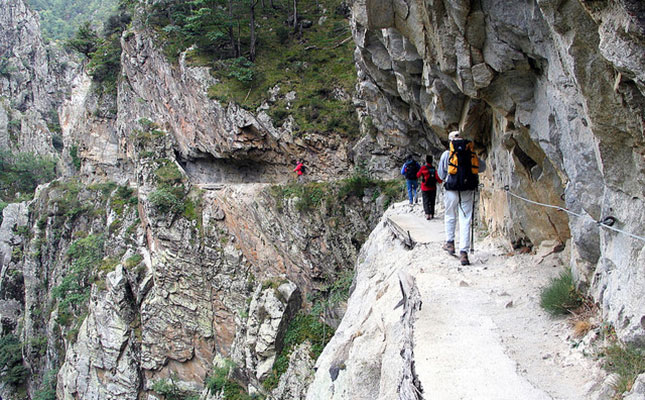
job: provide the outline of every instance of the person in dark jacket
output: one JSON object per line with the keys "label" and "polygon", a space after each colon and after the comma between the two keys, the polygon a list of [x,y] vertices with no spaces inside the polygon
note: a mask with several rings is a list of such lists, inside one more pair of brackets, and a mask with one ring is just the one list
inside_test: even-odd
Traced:
{"label": "person in dark jacket", "polygon": [[421,184],[422,198],[425,215],[427,220],[434,218],[435,211],[436,189],[436,183],[443,183],[433,165],[433,155],[426,155],[426,164],[421,167],[416,176],[421,179]]}
{"label": "person in dark jacket", "polygon": [[418,162],[414,160],[413,156],[409,155],[406,160],[401,170],[401,174],[405,177],[409,201],[410,206],[412,207],[417,203],[418,197],[417,191],[418,189],[418,181],[417,174],[420,168],[420,166]]}

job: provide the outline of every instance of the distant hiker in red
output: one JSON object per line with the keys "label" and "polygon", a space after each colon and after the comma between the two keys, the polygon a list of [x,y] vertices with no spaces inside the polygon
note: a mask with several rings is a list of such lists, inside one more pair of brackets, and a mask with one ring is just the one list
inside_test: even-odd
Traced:
{"label": "distant hiker in red", "polygon": [[436,183],[443,183],[433,165],[433,155],[426,155],[426,164],[421,167],[416,176],[421,179],[421,186],[423,205],[426,219],[428,220],[434,218],[436,194]]}
{"label": "distant hiker in red", "polygon": [[296,172],[298,181],[300,182],[304,179],[303,177],[305,166],[304,168],[303,161],[301,160],[299,160],[295,168],[294,167],[294,172]]}

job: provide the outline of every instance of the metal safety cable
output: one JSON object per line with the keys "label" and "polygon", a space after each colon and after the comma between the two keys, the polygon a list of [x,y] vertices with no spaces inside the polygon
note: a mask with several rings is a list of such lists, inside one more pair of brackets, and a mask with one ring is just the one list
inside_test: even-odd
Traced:
{"label": "metal safety cable", "polygon": [[603,219],[598,221],[594,220],[589,216],[576,213],[563,207],[543,203],[528,199],[510,191],[509,185],[505,185],[503,188],[508,194],[524,201],[532,204],[555,209],[569,214],[581,218],[588,218],[595,222],[598,225],[604,228],[620,233],[624,234],[638,240],[645,242],[645,237],[636,235],[626,231],[616,228],[612,226],[616,221],[616,217],[609,216]]}

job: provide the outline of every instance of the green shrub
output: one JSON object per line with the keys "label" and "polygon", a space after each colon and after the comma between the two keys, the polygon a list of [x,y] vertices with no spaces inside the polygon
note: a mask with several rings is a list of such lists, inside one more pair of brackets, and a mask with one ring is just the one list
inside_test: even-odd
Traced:
{"label": "green shrub", "polygon": [[308,211],[320,205],[325,196],[325,187],[320,183],[308,183],[303,186],[299,198],[295,205],[296,210],[301,211]]}
{"label": "green shrub", "polygon": [[616,398],[622,398],[621,394],[630,390],[635,380],[640,374],[645,373],[645,349],[632,344],[623,346],[617,343],[615,343],[604,349],[603,367],[611,373],[617,374],[617,377],[612,384],[617,393]]}
{"label": "green shrub", "polygon": [[289,40],[290,33],[290,29],[284,26],[285,25],[280,25],[280,26],[276,28],[275,33],[279,43],[282,44],[286,44]]}
{"label": "green shrub", "polygon": [[167,400],[184,400],[182,393],[172,380],[161,379],[155,382],[152,387],[152,390],[161,395]]}
{"label": "green shrub", "polygon": [[70,147],[69,154],[72,160],[72,163],[76,169],[77,170],[79,170],[81,166],[81,161],[79,157],[78,156],[78,146],[74,145]]}
{"label": "green shrub", "polygon": [[0,57],[0,76],[7,78],[10,78],[12,74],[13,73],[17,71],[16,67],[11,65],[8,58],[4,57]]}
{"label": "green shrub", "polygon": [[311,302],[312,300],[311,314],[320,318],[324,316],[327,310],[333,309],[349,299],[350,289],[353,281],[354,273],[353,269],[349,269],[341,271],[325,281],[330,282],[330,283],[327,287],[323,287],[318,294],[312,297]]}
{"label": "green shrub", "polygon": [[263,383],[265,390],[272,390],[277,386],[280,376],[285,372],[288,367],[290,354],[296,346],[307,341],[311,342],[312,348],[310,356],[315,360],[319,357],[326,344],[331,340],[335,330],[323,322],[316,315],[301,312],[290,322],[285,334],[283,347],[279,355],[277,356],[272,369],[272,373]]}
{"label": "green shrub", "polygon": [[306,184],[298,183],[293,183],[286,185],[275,185],[270,188],[272,194],[276,199],[277,206],[279,211],[282,211],[283,207],[283,203],[285,199],[294,198],[298,198],[294,205],[296,209],[301,212],[310,210],[318,206],[328,197],[330,190],[329,184],[318,182],[311,182]]}
{"label": "green shrub", "polygon": [[36,352],[37,355],[41,357],[45,355],[46,353],[48,340],[46,336],[42,335],[29,339],[29,344],[34,352]]}
{"label": "green shrub", "polygon": [[0,150],[0,199],[15,201],[15,197],[16,193],[28,194],[28,199],[30,199],[36,187],[40,184],[53,180],[56,176],[56,160],[50,157],[39,156],[31,153],[21,153],[13,154],[4,150]]}
{"label": "green shrub", "polygon": [[122,215],[124,210],[128,206],[136,206],[138,203],[138,198],[133,189],[127,186],[118,186],[113,196],[110,200],[110,206],[118,215]]}
{"label": "green shrub", "polygon": [[104,252],[103,248],[104,244],[104,238],[100,235],[89,235],[86,237],[78,240],[72,243],[67,252],[67,256],[71,262],[71,266],[67,274],[63,278],[60,285],[55,286],[52,290],[52,297],[59,302],[59,313],[58,322],[62,325],[68,325],[72,322],[72,318],[82,314],[86,308],[86,304],[89,298],[90,280],[93,273],[100,268]]}
{"label": "green shrub", "polygon": [[171,184],[175,184],[181,182],[183,176],[181,172],[175,163],[171,161],[166,160],[165,164],[160,167],[155,171],[155,175],[161,183]]}
{"label": "green shrub", "polygon": [[96,33],[91,27],[90,22],[86,22],[78,28],[73,38],[72,38],[67,41],[67,46],[79,52],[89,58],[91,54],[97,50],[100,39]]}
{"label": "green shrub", "polygon": [[230,61],[227,77],[234,78],[240,82],[244,83],[248,83],[254,80],[255,73],[253,69],[254,64],[246,59],[245,57],[239,57]]}
{"label": "green shrub", "polygon": [[365,175],[360,174],[356,174],[348,178],[343,180],[341,185],[339,189],[338,198],[343,199],[350,196],[363,197],[365,189],[369,187],[373,186],[377,183]]}
{"label": "green shrub", "polygon": [[552,315],[564,315],[577,308],[583,304],[583,299],[581,295],[575,288],[571,271],[568,269],[560,274],[559,277],[551,279],[549,285],[542,290],[540,306]]}
{"label": "green shrub", "polygon": [[56,368],[55,370],[47,371],[44,376],[41,388],[34,393],[32,400],[56,400],[56,387],[57,379],[56,379],[58,371]]}
{"label": "green shrub", "polygon": [[13,333],[0,338],[0,383],[4,383],[16,386],[18,386],[26,382],[29,372],[22,364],[22,344],[18,338]]}
{"label": "green shrub", "polygon": [[175,213],[184,211],[184,196],[183,189],[164,186],[159,188],[158,188],[150,194],[150,203],[159,211],[163,213]]}
{"label": "green shrub", "polygon": [[213,371],[213,375],[208,378],[206,382],[206,385],[211,393],[222,393],[223,399],[230,400],[251,400],[253,399],[240,384],[229,377],[230,370],[234,367],[233,363],[227,360],[224,367],[216,367]]}
{"label": "green shrub", "polygon": [[154,172],[159,186],[150,194],[149,199],[154,208],[163,213],[183,213],[186,209],[186,198],[187,194],[184,186],[182,182],[183,176],[181,172],[175,163],[169,160],[160,160],[161,166]]}
{"label": "green shrub", "polygon": [[137,266],[143,260],[143,256],[140,254],[135,254],[127,259],[124,263],[124,266],[128,269],[130,269]]}

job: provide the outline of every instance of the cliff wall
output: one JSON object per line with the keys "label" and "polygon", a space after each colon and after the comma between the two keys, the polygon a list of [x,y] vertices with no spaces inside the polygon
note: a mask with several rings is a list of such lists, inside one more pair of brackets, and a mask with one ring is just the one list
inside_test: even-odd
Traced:
{"label": "cliff wall", "polygon": [[[446,143],[447,133],[458,126],[475,143],[491,168],[482,179],[482,214],[490,231],[502,234],[516,245],[537,244],[548,238],[570,243],[571,264],[582,287],[588,289],[623,339],[642,342],[645,332],[642,295],[645,279],[640,267],[645,261],[643,241],[598,226],[608,215],[616,218],[615,228],[643,237],[645,148],[644,144],[645,82],[643,5],[636,1],[592,2],[577,0],[553,1],[404,1],[357,0],[353,4],[353,29],[360,90],[364,95],[371,122],[385,135],[393,129],[410,138],[419,137],[419,125],[436,137]],[[513,193],[532,200],[569,209],[579,217],[529,203],[504,193],[506,184]],[[440,152],[416,140],[404,144],[413,152]],[[366,136],[364,146],[369,147],[370,138]]]}

